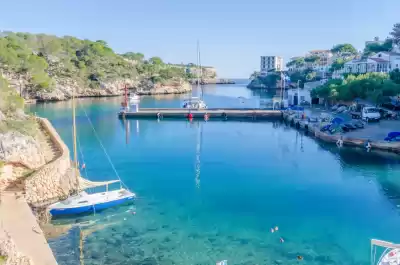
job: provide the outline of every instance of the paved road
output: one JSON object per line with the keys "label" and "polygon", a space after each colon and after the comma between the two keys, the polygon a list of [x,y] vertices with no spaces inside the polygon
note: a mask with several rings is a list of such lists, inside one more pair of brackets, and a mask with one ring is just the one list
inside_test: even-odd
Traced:
{"label": "paved road", "polygon": [[372,122],[367,124],[364,129],[352,131],[345,134],[347,136],[357,138],[375,140],[384,140],[388,133],[395,131],[400,131],[400,121],[394,121],[382,120],[379,122]]}

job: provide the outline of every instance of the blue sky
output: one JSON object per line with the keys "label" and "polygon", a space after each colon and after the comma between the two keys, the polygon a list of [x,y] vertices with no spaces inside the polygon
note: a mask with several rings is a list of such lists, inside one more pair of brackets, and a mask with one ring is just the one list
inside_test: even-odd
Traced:
{"label": "blue sky", "polygon": [[248,77],[251,72],[258,69],[261,55],[282,55],[285,59],[285,64],[290,57],[303,54],[311,49],[330,49],[334,44],[347,42],[355,45],[357,49],[362,49],[365,41],[377,36],[385,39],[395,22],[400,22],[400,0],[338,0],[334,1],[316,0],[273,0],[204,0],[198,1],[176,0],[115,0],[111,1],[95,0],[17,0],[2,2],[0,13],[0,30],[7,30],[60,35],[70,35],[93,40],[101,39],[107,41],[114,50],[120,53],[128,51],[142,52],[147,56],[160,56],[164,61],[178,63],[196,62],[196,39],[200,40],[202,64],[215,66],[220,77]]}

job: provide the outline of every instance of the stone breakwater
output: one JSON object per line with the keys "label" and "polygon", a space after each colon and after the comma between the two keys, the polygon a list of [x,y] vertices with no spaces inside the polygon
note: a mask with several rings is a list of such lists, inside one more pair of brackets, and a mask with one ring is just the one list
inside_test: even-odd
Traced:
{"label": "stone breakwater", "polygon": [[65,198],[74,191],[77,184],[71,166],[71,163],[69,150],[59,135],[51,124],[47,119],[37,118],[42,128],[48,135],[53,145],[58,151],[56,157],[51,161],[38,169],[29,176],[24,182],[25,197],[28,203],[33,207],[43,207]]}

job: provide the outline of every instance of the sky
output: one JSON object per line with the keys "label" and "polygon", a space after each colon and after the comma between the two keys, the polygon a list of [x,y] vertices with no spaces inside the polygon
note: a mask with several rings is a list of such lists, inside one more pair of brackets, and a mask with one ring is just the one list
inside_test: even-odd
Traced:
{"label": "sky", "polygon": [[251,73],[260,68],[260,55],[274,55],[283,56],[286,64],[290,57],[304,55],[307,51],[315,49],[329,49],[334,45],[340,43],[351,43],[358,49],[363,49],[365,41],[378,36],[383,39],[387,37],[394,23],[400,23],[400,0],[337,0],[333,1],[319,0],[204,0],[197,1],[179,0],[96,0],[16,0],[10,1],[4,0],[0,5],[0,30],[50,34],[59,36],[68,35],[93,40],[105,40],[116,52],[121,53],[130,51],[143,53],[146,57],[159,56],[166,62],[177,63],[196,63],[196,41],[200,42],[202,65],[216,67],[220,78],[248,78]]}

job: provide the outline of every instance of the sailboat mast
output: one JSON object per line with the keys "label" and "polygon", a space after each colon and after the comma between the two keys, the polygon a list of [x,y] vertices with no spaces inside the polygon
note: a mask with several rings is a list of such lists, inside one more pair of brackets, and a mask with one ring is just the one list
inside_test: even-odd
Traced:
{"label": "sailboat mast", "polygon": [[[202,83],[201,79],[202,81],[202,69],[201,60],[200,47],[198,42],[198,58],[199,66],[200,80]],[[201,87],[200,94],[201,92],[200,99],[203,100],[203,88],[200,83],[200,89]]]}
{"label": "sailboat mast", "polygon": [[199,54],[199,41],[197,41],[197,72],[196,70],[197,74],[197,88],[199,88],[200,82],[200,74],[199,59],[200,61]]}
{"label": "sailboat mast", "polygon": [[72,93],[72,114],[73,132],[73,151],[74,155],[73,166],[74,177],[77,179],[78,179],[77,168],[77,155],[76,134],[76,120],[75,115],[76,117],[75,110],[75,88],[73,88]]}

